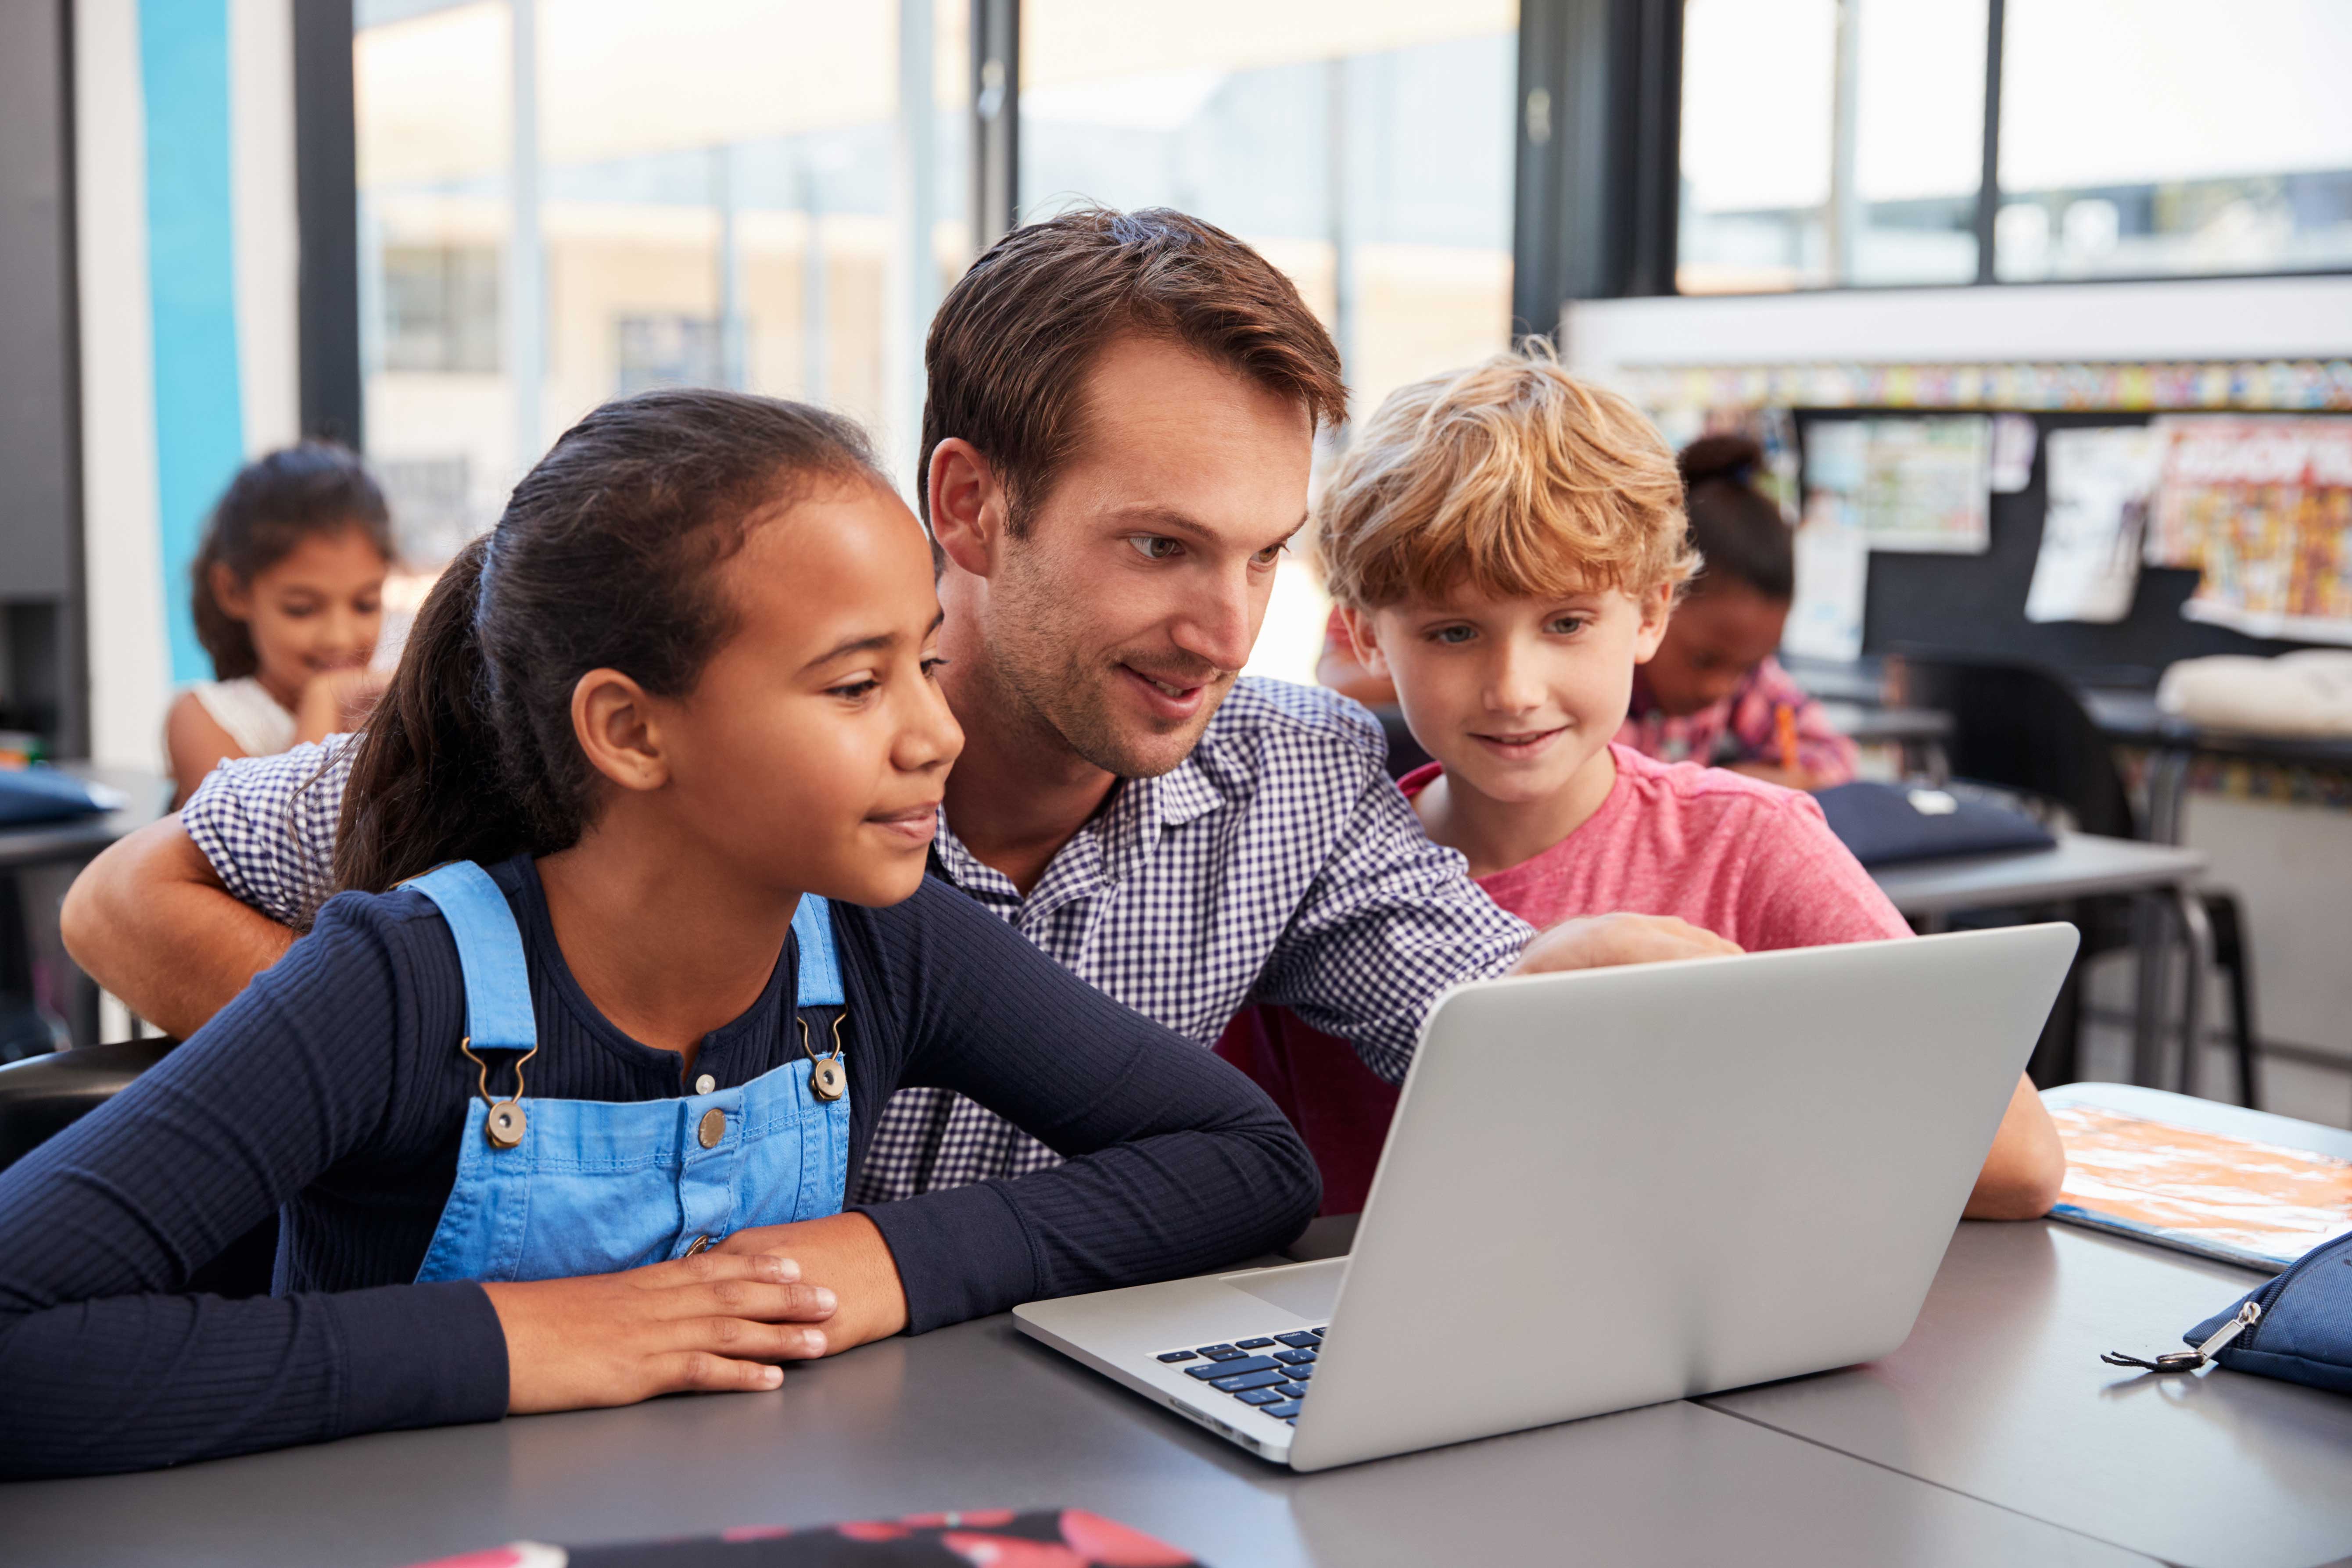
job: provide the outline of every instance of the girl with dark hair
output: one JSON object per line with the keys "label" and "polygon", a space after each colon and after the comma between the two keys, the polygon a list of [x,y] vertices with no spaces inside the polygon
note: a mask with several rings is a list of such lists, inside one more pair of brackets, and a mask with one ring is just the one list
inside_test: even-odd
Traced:
{"label": "girl with dark hair", "polygon": [[[159,1066],[0,1176],[0,1477],[131,1469],[370,1431],[631,1402],[669,1391],[776,1389],[783,1364],[1055,1295],[1208,1270],[1279,1245],[1315,1210],[1314,1166],[1272,1103],[1228,1067],[1075,977],[975,903],[924,874],[944,778],[962,739],[935,683],[940,612],[923,529],[881,479],[856,428],[818,410],[737,393],[670,390],[605,405],[566,434],[517,488],[499,527],[454,562],[422,611],[346,789],[334,896],[303,940]],[[902,1084],[964,1092],[1051,1145],[1067,1162],[1034,1175],[844,1210],[844,1194],[886,1101]],[[186,1293],[190,1272],[276,1209],[282,1229],[273,1294],[244,1301]]]}
{"label": "girl with dark hair", "polygon": [[166,744],[179,801],[223,758],[272,754],[356,727],[384,683],[369,668],[381,630],[383,590],[394,553],[383,496],[355,454],[331,444],[307,442],[266,455],[240,470],[216,504],[191,572],[196,635],[213,662],[215,678],[184,691],[166,716]]}
{"label": "girl with dark hair", "polygon": [[1832,728],[1818,706],[1774,660],[1794,595],[1792,533],[1779,507],[1752,482],[1764,455],[1758,443],[1742,434],[1717,434],[1694,441],[1680,455],[1691,541],[1704,564],[1675,608],[1657,653],[1636,671],[1631,710],[1617,740],[1657,759],[1722,766],[1788,787],[1818,790],[1853,779],[1854,746]]}

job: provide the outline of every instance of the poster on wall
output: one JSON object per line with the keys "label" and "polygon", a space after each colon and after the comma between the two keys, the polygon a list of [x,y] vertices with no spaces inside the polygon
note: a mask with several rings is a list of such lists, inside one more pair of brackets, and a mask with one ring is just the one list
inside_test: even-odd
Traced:
{"label": "poster on wall", "polygon": [[2056,430],[2046,441],[2047,508],[2036,564],[2024,611],[2029,621],[2116,623],[2128,616],[2137,586],[2144,530],[2164,451],[2164,436],[2147,425]]}
{"label": "poster on wall", "polygon": [[2157,422],[2165,447],[2145,553],[2149,564],[2194,569],[2200,573],[2199,587],[2182,609],[2185,616],[2262,637],[2352,644],[2352,419],[2183,415]]}
{"label": "poster on wall", "polygon": [[1860,421],[1839,421],[1814,425],[1806,437],[1806,502],[1794,538],[1795,595],[1782,636],[1782,647],[1794,655],[1847,662],[1861,656],[1869,544],[1851,493],[1858,485],[1866,443]]}
{"label": "poster on wall", "polygon": [[1870,549],[1930,553],[1982,554],[1990,549],[1990,497],[1992,476],[1992,421],[1984,415],[1819,421],[1808,427],[1805,491],[1835,493],[1848,504]]}

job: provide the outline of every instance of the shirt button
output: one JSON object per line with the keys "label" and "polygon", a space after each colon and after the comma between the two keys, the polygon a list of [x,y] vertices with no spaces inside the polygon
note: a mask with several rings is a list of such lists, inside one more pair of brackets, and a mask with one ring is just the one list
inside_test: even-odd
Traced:
{"label": "shirt button", "polygon": [[723,1111],[712,1107],[700,1118],[698,1134],[698,1142],[706,1149],[716,1147],[725,1136],[726,1120]]}
{"label": "shirt button", "polygon": [[714,1076],[707,1073],[698,1076],[695,1082],[694,1092],[698,1095],[707,1095],[714,1092],[717,1086]]}

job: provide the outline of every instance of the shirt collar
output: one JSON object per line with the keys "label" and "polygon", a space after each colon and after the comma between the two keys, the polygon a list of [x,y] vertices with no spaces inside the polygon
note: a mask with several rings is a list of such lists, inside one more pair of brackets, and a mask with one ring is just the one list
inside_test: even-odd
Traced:
{"label": "shirt collar", "polygon": [[[1122,880],[1148,858],[1165,831],[1192,822],[1226,804],[1224,798],[1202,765],[1199,747],[1166,775],[1121,780],[1102,810],[1082,826],[1047,864],[1030,897],[1058,902],[1068,894]],[[942,809],[934,845],[934,859],[940,871],[958,886],[989,903],[1017,909],[1024,901],[1011,880],[976,857],[950,829]]]}

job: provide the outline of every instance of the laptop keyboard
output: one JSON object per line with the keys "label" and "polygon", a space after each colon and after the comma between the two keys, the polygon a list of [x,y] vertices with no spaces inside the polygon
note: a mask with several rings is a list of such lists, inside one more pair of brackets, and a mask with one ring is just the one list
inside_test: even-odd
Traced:
{"label": "laptop keyboard", "polygon": [[1251,1338],[1161,1353],[1156,1358],[1163,1364],[1196,1363],[1182,1369],[1207,1387],[1230,1396],[1286,1423],[1295,1423],[1308,1391],[1325,1328],[1310,1328],[1267,1337]]}

